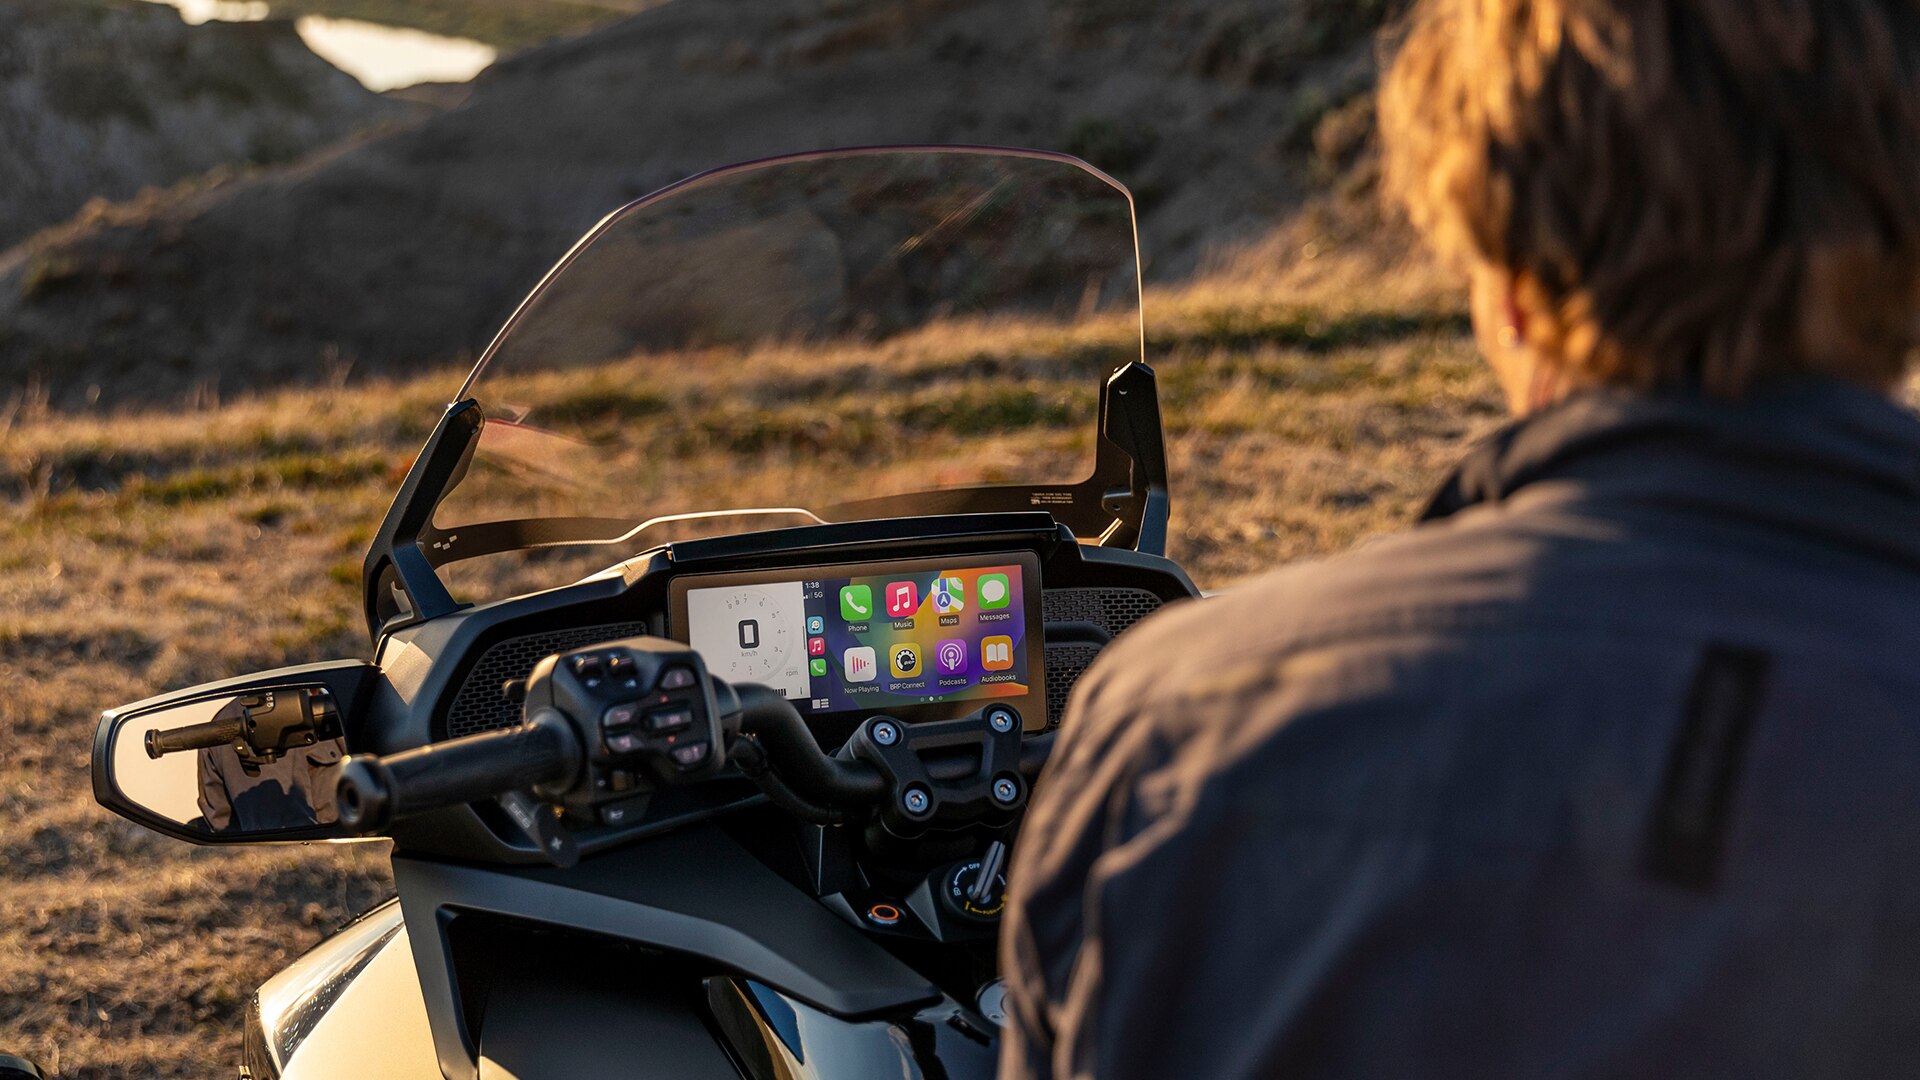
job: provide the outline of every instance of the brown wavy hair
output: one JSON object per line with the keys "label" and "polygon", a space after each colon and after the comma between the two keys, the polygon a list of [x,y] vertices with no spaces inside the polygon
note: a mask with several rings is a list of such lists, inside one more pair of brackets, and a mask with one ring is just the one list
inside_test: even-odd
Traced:
{"label": "brown wavy hair", "polygon": [[1824,374],[1889,388],[1904,374],[1920,341],[1920,0],[1420,0],[1409,14],[1380,101],[1387,190],[1440,250],[1508,271],[1530,344],[1569,381],[1696,389],[1732,397],[1779,375]]}

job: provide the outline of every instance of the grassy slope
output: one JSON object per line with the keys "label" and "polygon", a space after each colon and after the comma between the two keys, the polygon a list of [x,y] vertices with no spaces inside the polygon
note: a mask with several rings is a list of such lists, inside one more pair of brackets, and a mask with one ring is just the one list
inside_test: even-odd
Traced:
{"label": "grassy slope", "polygon": [[[111,818],[92,804],[86,774],[93,715],[103,706],[252,669],[365,652],[357,624],[357,567],[371,529],[454,380],[444,375],[401,384],[282,395],[181,414],[103,420],[0,410],[0,492],[9,502],[0,531],[0,810],[9,822],[0,844],[0,1047],[30,1054],[63,1076],[132,1077],[223,1074],[237,1057],[241,1013],[250,988],[388,888],[381,847],[192,850]],[[1311,260],[1294,241],[1277,245],[1283,269],[1159,294],[1150,303],[1150,356],[1162,378],[1176,497],[1172,551],[1207,588],[1403,525],[1464,440],[1496,421],[1493,391],[1472,352],[1455,296],[1430,271],[1348,256],[1323,235]],[[699,458],[656,479],[664,499],[725,475],[767,488],[816,481],[886,448],[880,468],[929,471],[956,454],[1012,462],[1076,452],[1095,382],[1070,359],[1088,342],[975,328],[920,336],[889,354],[916,375],[876,385],[821,378],[823,358],[767,359],[722,396],[700,380],[676,389],[693,413],[656,437]],[[660,397],[632,394],[585,408],[658,416]],[[991,382],[965,377],[982,358],[1001,362]],[[815,376],[805,397],[793,396],[802,376]],[[916,429],[890,427],[904,411]]]}

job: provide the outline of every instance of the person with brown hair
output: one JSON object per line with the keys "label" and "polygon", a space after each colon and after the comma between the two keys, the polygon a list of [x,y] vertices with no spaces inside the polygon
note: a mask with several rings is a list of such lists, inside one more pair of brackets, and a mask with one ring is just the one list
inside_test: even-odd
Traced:
{"label": "person with brown hair", "polygon": [[1474,1077],[1602,1076],[1849,1077],[1907,1074],[1920,1057],[1920,532],[1920,420],[1898,403],[1920,340],[1920,4],[1913,0],[1421,0],[1380,94],[1387,186],[1427,237],[1470,273],[1474,326],[1517,420],[1469,453],[1411,533],[1163,613],[1118,642],[1080,682],[1017,848],[1002,956],[1008,982],[1004,1076],[1026,1078]]}

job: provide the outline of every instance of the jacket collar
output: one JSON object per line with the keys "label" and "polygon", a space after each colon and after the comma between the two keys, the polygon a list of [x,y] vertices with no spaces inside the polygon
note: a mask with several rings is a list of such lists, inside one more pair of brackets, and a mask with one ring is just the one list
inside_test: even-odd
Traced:
{"label": "jacket collar", "polygon": [[1598,390],[1580,394],[1498,431],[1472,449],[1430,502],[1424,520],[1442,519],[1476,505],[1504,503],[1528,487],[1551,479],[1585,483],[1595,498],[1621,498],[1746,519],[1920,564],[1920,416],[1879,394],[1836,381],[1810,378],[1787,381],[1737,404],[1693,396]]}

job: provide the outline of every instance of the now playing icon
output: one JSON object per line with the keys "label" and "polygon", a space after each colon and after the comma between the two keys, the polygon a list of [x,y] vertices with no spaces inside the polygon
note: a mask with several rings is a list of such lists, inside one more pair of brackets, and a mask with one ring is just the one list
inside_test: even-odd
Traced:
{"label": "now playing icon", "polygon": [[967,642],[963,639],[949,639],[939,642],[935,653],[937,669],[941,674],[952,675],[963,674],[970,670]]}
{"label": "now playing icon", "polygon": [[848,683],[867,683],[876,681],[878,677],[877,655],[873,647],[856,647],[847,649],[843,654],[843,663],[845,678]]}

